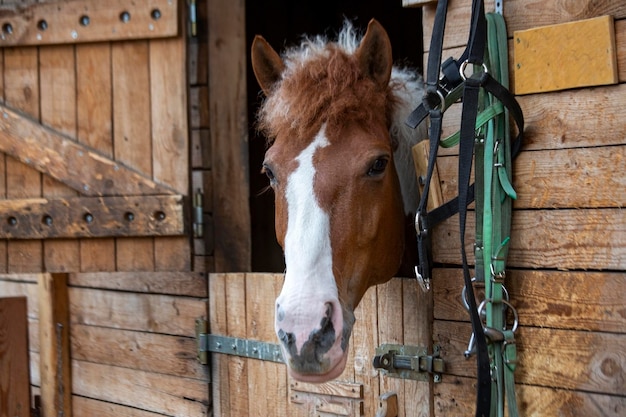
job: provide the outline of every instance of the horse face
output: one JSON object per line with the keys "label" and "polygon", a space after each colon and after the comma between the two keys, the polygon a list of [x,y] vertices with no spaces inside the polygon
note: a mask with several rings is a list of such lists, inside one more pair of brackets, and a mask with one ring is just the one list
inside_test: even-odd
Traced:
{"label": "horse face", "polygon": [[[398,269],[402,258],[404,243],[404,213],[398,178],[394,168],[393,151],[385,117],[368,118],[368,124],[347,119],[344,124],[322,122],[308,137],[293,138],[286,132],[278,132],[273,144],[266,154],[264,169],[275,192],[276,212],[276,236],[285,253],[286,271],[282,290],[276,301],[275,329],[291,376],[301,381],[322,382],[335,378],[343,372],[348,354],[348,343],[354,321],[354,311],[368,287],[389,280]],[[374,88],[386,89],[391,69],[390,42],[381,26],[373,22],[355,53],[365,76],[373,80]],[[285,67],[282,61],[266,42],[258,38],[253,46],[252,61],[257,79],[265,92],[271,94]]]}

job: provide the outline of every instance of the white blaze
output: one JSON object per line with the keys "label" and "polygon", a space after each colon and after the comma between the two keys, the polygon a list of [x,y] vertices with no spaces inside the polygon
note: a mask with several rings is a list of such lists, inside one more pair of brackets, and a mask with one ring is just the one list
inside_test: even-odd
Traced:
{"label": "white blaze", "polygon": [[308,146],[304,149],[296,159],[299,166],[292,172],[287,181],[286,196],[288,211],[288,219],[285,246],[286,276],[280,298],[284,301],[288,300],[291,308],[295,307],[293,303],[299,304],[297,309],[311,307],[309,303],[337,299],[337,289],[332,270],[332,255],[330,237],[330,227],[329,216],[320,206],[316,197],[314,188],[315,170],[313,159],[316,151],[330,144],[325,135],[325,125]]}

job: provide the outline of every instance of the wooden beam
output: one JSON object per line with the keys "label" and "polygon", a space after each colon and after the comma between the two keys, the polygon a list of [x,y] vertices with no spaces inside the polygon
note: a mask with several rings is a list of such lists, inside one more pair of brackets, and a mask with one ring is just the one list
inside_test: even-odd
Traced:
{"label": "wooden beam", "polygon": [[0,392],[2,392],[2,401],[0,401],[0,415],[15,417],[30,417],[30,397],[29,374],[27,303],[27,297],[12,297],[10,298],[0,298],[0,376]]}
{"label": "wooden beam", "polygon": [[245,13],[245,2],[241,0],[208,0],[209,55],[208,60],[211,64],[209,75],[209,105],[213,182],[213,215],[215,230],[215,268],[216,272],[241,271],[249,271],[251,267],[251,230],[249,206],[248,139],[247,105],[246,90],[246,42],[244,17]]}
{"label": "wooden beam", "polygon": [[71,378],[70,346],[69,329],[69,301],[67,285],[68,274],[43,274],[39,277],[38,286],[40,337],[40,362],[42,410],[44,416],[58,416],[71,417],[71,395],[72,391]]}
{"label": "wooden beam", "polygon": [[125,0],[109,0],[105,2],[98,0],[78,0],[69,2],[32,3],[25,5],[11,4],[0,7],[0,15],[2,22],[0,37],[0,47],[13,46],[59,44],[70,44],[86,42],[166,37],[176,36],[178,32],[178,1],[164,0],[153,0],[149,2],[129,2]]}
{"label": "wooden beam", "polygon": [[0,239],[34,239],[67,238],[150,236],[173,236],[186,234],[187,229],[186,213],[183,195],[166,196],[116,197],[76,197],[52,199],[44,199],[0,200]]}
{"label": "wooden beam", "polygon": [[75,141],[54,130],[41,125],[36,121],[4,105],[0,105],[0,151],[63,183],[83,195],[92,196],[117,195],[140,195],[177,194],[171,188],[155,182],[147,176],[101,154],[89,147]]}

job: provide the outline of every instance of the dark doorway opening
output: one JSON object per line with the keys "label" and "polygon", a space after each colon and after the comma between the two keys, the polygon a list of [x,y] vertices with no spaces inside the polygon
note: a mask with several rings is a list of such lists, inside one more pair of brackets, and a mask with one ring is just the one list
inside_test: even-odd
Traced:
{"label": "dark doorway opening", "polygon": [[[400,0],[391,1],[375,0],[304,0],[300,1],[286,0],[256,0],[246,2],[246,27],[248,50],[255,35],[260,34],[265,37],[276,50],[281,51],[287,46],[295,45],[304,34],[314,35],[322,33],[332,37],[342,26],[344,19],[350,19],[357,28],[364,30],[371,18],[376,18],[386,29],[392,42],[394,62],[422,71],[423,44],[422,39],[422,16],[420,8],[403,8]],[[257,108],[262,100],[259,87],[253,75],[251,66],[248,62],[247,86],[248,102],[248,113],[250,124],[249,141],[250,171],[250,201],[252,232],[252,270],[259,272],[284,272],[284,263],[282,250],[276,241],[274,229],[274,199],[271,191],[264,192],[267,187],[267,179],[260,171],[266,149],[265,138],[260,136],[254,127]]]}

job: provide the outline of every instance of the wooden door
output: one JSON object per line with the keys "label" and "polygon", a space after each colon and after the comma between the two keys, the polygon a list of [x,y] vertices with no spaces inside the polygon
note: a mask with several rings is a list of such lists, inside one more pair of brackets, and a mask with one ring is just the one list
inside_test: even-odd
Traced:
{"label": "wooden door", "polygon": [[0,38],[2,73],[0,115],[0,239],[0,271],[8,273],[41,272],[191,270],[191,254],[186,220],[189,179],[185,45],[180,18],[182,14],[181,1],[156,0],[149,3],[118,0],[103,2],[89,0],[22,3],[5,0]]}
{"label": "wooden door", "polygon": [[[432,408],[432,382],[393,378],[374,368],[372,363],[377,347],[382,344],[402,344],[418,346],[430,346],[430,298],[420,290],[416,280],[396,278],[384,285],[369,289],[355,312],[356,322],[350,342],[350,354],[345,372],[333,382],[318,384],[301,383],[288,378],[285,364],[218,353],[212,355],[212,393],[215,417],[264,416],[365,416],[372,417],[388,405],[381,398],[390,393],[397,394],[398,416],[430,416]],[[275,343],[274,322],[274,302],[282,285],[283,274],[248,273],[244,274],[211,274],[209,278],[210,315],[210,329],[212,334]]]}

